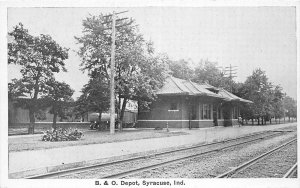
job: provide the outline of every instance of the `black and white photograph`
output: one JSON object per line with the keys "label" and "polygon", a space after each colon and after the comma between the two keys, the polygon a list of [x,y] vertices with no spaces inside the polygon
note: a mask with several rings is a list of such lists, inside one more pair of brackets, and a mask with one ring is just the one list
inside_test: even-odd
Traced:
{"label": "black and white photograph", "polygon": [[72,3],[68,1],[46,2],[23,1],[19,3],[0,2],[1,8],[1,55],[1,187],[133,187],[254,187],[299,187],[297,159],[297,87],[299,63],[297,67],[299,18],[299,1],[276,2],[268,1],[249,5],[238,2],[229,5],[219,1],[209,1],[205,4],[164,1],[123,1],[109,1],[96,4]]}

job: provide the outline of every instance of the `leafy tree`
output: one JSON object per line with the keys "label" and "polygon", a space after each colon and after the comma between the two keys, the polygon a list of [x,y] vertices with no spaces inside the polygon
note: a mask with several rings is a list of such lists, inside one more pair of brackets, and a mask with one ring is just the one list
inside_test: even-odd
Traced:
{"label": "leafy tree", "polygon": [[269,82],[265,72],[260,69],[257,69],[253,71],[252,75],[247,78],[245,82],[245,88],[244,86],[245,92],[245,98],[250,100],[254,102],[254,103],[249,105],[251,113],[252,118],[257,118],[258,120],[258,124],[260,124],[260,118],[264,117],[269,113],[271,113],[272,106],[271,105],[272,96],[271,92],[272,84]]}
{"label": "leafy tree", "polygon": [[[243,98],[244,99],[249,99],[248,90],[249,90],[246,84],[244,83],[234,83],[232,89],[232,93],[239,97]],[[240,110],[240,114],[242,118],[243,119],[244,119],[248,122],[249,119],[253,118],[253,113],[250,107],[252,105],[248,103],[241,103],[239,104]]]}
{"label": "leafy tree", "polygon": [[[256,69],[251,76],[250,75],[244,83],[237,83],[233,84],[233,93],[238,96],[242,98],[252,100],[255,104],[241,104],[241,115],[243,119],[251,119],[256,118],[261,121],[262,124],[266,124],[266,121],[270,121],[272,124],[272,118],[279,119],[284,116],[284,112],[283,99],[285,94],[283,93],[282,88],[278,85],[274,86],[269,82],[265,72],[259,69]],[[260,123],[260,121],[257,122]]]}
{"label": "leafy tree", "polygon": [[[116,82],[116,88],[117,96],[124,101],[122,107],[118,103],[117,107],[120,114],[120,121],[122,121],[126,104],[129,99],[134,99],[140,101],[151,100],[154,98],[156,89],[161,86],[165,78],[167,69],[166,63],[168,59],[164,56],[154,56],[153,47],[152,42],[146,42],[138,31],[138,27],[128,23],[127,21],[121,20],[117,25],[125,25],[121,27],[116,27],[116,35],[115,66],[116,74],[115,78]],[[81,46],[78,53],[81,58],[82,62],[81,66],[83,71],[88,70],[91,78],[93,78],[92,73],[97,72],[109,80],[111,47],[111,36],[109,30],[104,30],[102,23],[111,21],[111,17],[105,17],[101,14],[98,16],[91,16],[83,20],[83,37],[75,37]],[[130,19],[129,23],[134,23],[134,19]]]}
{"label": "leafy tree", "polygon": [[59,114],[60,120],[58,121],[68,120],[70,117],[73,122],[74,120],[74,115],[73,111],[74,113],[75,104],[75,100],[72,98],[70,98],[70,100],[66,102],[62,102],[65,103],[64,109],[63,107],[62,110]]}
{"label": "leafy tree", "polygon": [[12,79],[11,83],[8,83],[8,98],[11,100],[16,100],[18,98],[22,97],[26,97],[25,92],[26,94],[26,87],[24,83],[23,84],[22,80],[14,79]]}
{"label": "leafy tree", "polygon": [[82,122],[83,120],[84,122],[84,118],[88,111],[88,109],[87,96],[83,94],[75,101],[75,107],[74,105],[73,111],[75,114],[76,118],[80,117]]}
{"label": "leafy tree", "polygon": [[169,61],[168,65],[171,72],[170,74],[175,77],[178,78],[187,80],[192,79],[193,79],[194,74],[194,70],[189,67],[188,62],[183,59],[182,59],[178,61]]}
{"label": "leafy tree", "polygon": [[61,118],[65,118],[67,110],[70,106],[70,104],[69,104],[72,100],[72,96],[74,92],[74,90],[70,88],[70,86],[64,82],[59,82],[52,78],[52,79],[47,80],[46,85],[47,90],[46,94],[42,97],[48,101],[47,107],[51,106],[51,110],[50,111],[53,115],[53,124],[52,126],[55,130],[56,128],[57,116],[60,116]]}
{"label": "leafy tree", "polygon": [[[8,83],[8,99],[13,102],[13,105],[18,108],[29,109],[29,108],[31,104],[31,99],[25,95],[27,90],[27,83],[23,83],[21,79],[12,79],[12,83]],[[43,111],[44,106],[45,105],[43,105],[45,101],[40,98],[38,98],[36,104],[36,108],[37,110],[34,116],[35,116],[36,119],[41,120],[45,120],[46,118],[46,114],[44,110]]]}
{"label": "leafy tree", "polygon": [[85,107],[88,111],[92,111],[100,113],[99,114],[99,122],[101,122],[101,114],[104,112],[108,111],[110,102],[110,95],[108,81],[104,76],[98,75],[100,76],[94,76],[95,78],[89,80],[88,84],[84,85],[82,92],[84,96],[84,97]]}
{"label": "leafy tree", "polygon": [[[66,71],[64,60],[68,59],[68,49],[64,48],[60,46],[48,35],[33,36],[29,34],[27,29],[25,29],[21,23],[14,27],[13,31],[9,32],[8,35],[14,39],[8,43],[8,64],[15,64],[20,65],[21,69],[22,79],[16,80],[9,84],[9,87],[16,88],[11,91],[19,91],[18,95],[22,94],[23,95],[30,97],[27,107],[29,110],[29,115],[30,123],[28,131],[30,134],[34,134],[34,129],[35,119],[34,115],[38,110],[38,98],[46,91],[45,84],[49,78],[53,77],[53,73],[61,71]],[[10,95],[12,96],[16,94]]]}
{"label": "leafy tree", "polygon": [[284,108],[286,111],[285,115],[288,116],[289,120],[289,122],[291,117],[296,118],[297,116],[297,101],[294,99],[288,96],[285,96],[283,100],[284,106]]}
{"label": "leafy tree", "polygon": [[282,92],[282,88],[278,85],[279,86],[275,86],[274,90],[273,87],[270,92],[269,99],[270,108],[268,112],[267,110],[267,115],[271,121],[271,117],[275,116],[275,119],[278,118],[280,122],[280,117],[281,119],[284,115],[284,108],[283,103],[284,93]]}
{"label": "leafy tree", "polygon": [[195,71],[195,75],[193,81],[200,83],[207,83],[216,87],[221,87],[229,91],[230,91],[231,87],[231,82],[233,81],[226,77],[224,73],[218,69],[217,64],[216,62],[212,62],[208,61],[209,60],[203,61],[201,60],[199,64],[196,66]]}
{"label": "leafy tree", "polygon": [[273,109],[274,107],[274,116],[276,121],[276,118],[279,119],[279,124],[280,122],[280,120],[283,116],[284,118],[284,112],[283,101],[281,100],[275,103],[274,104]]}

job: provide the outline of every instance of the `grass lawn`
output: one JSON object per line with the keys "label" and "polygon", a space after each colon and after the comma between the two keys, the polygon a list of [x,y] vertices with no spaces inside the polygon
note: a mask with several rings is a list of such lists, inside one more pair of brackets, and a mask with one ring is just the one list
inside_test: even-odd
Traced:
{"label": "grass lawn", "polygon": [[38,135],[27,137],[8,137],[8,146],[9,152],[28,150],[37,150],[55,148],[71,146],[80,145],[96,144],[105,143],[118,142],[134,140],[151,138],[166,137],[182,135],[188,134],[188,133],[177,131],[179,132],[166,132],[166,130],[150,130],[125,130],[121,132],[117,132],[112,136],[108,131],[104,132],[94,130],[84,132],[84,136],[80,140],[76,141],[51,142],[41,141],[42,135]]}
{"label": "grass lawn", "polygon": [[[8,130],[8,134],[9,136],[18,135],[27,135],[28,133],[28,129],[27,127],[25,128],[9,128]],[[35,134],[39,134],[44,133],[42,132],[47,130],[48,129],[43,129],[45,130],[41,129],[35,128],[35,131],[34,129]]]}

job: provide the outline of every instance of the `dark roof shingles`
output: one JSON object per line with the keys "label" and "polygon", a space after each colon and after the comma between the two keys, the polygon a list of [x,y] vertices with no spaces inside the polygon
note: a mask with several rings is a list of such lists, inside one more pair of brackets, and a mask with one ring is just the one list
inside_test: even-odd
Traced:
{"label": "dark roof shingles", "polygon": [[[163,86],[157,93],[159,95],[182,95],[209,96],[219,98],[221,98],[227,101],[239,101],[243,102],[252,103],[252,101],[246,100],[236,96],[233,94],[223,89],[220,89],[210,85],[206,84],[200,84],[202,85],[193,82],[189,80],[188,81],[170,76],[166,79],[166,83]],[[211,88],[219,90],[219,93],[217,94],[213,92],[208,90],[208,87]]]}

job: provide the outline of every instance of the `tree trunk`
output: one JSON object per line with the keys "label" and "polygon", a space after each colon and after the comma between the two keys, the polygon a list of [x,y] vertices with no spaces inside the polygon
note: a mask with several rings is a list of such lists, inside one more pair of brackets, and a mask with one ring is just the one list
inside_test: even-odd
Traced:
{"label": "tree trunk", "polygon": [[31,104],[29,110],[29,116],[30,122],[28,130],[28,134],[34,134],[35,121],[35,117],[34,117],[36,110],[36,104],[38,96],[39,88],[38,82],[39,80],[40,72],[38,72],[38,75],[35,81],[34,90],[34,95],[32,99],[31,100],[32,103]]}
{"label": "tree trunk", "polygon": [[57,114],[58,113],[54,112],[53,117],[53,122],[52,127],[53,129],[57,129],[57,124],[56,126],[57,118]]}
{"label": "tree trunk", "polygon": [[267,125],[268,119],[265,119],[265,125]]}
{"label": "tree trunk", "polygon": [[55,109],[57,109],[55,104],[54,103],[52,107],[53,115],[53,120],[52,127],[55,131],[57,128],[57,124],[56,126],[57,119],[58,113],[57,115],[57,110]]}
{"label": "tree trunk", "polygon": [[254,119],[252,117],[251,121],[252,119],[252,125],[254,125]]}
{"label": "tree trunk", "polygon": [[102,120],[101,122],[102,115],[102,111],[97,112],[99,113],[98,119],[99,125],[98,130],[103,130],[101,129],[105,130],[107,128],[105,123],[105,125],[103,124],[102,126]]}
{"label": "tree trunk", "polygon": [[271,117],[269,121],[270,123],[271,125],[272,123],[272,119]]}
{"label": "tree trunk", "polygon": [[100,124],[102,116],[102,111],[97,112],[99,113],[98,120]]}
{"label": "tree trunk", "polygon": [[260,118],[257,118],[258,122],[257,125],[260,125]]}
{"label": "tree trunk", "polygon": [[119,129],[121,132],[122,128],[123,120],[126,108],[127,100],[127,98],[125,98],[124,97],[121,111],[120,118],[120,123],[119,121],[120,125]]}
{"label": "tree trunk", "polygon": [[[119,92],[118,99],[118,109],[117,107],[118,111],[117,117],[118,119],[118,128],[120,132],[121,130],[121,126],[122,128],[121,121],[121,116],[120,118],[121,114],[121,95]],[[120,69],[119,71],[119,80],[120,78]]]}
{"label": "tree trunk", "polygon": [[28,134],[34,134],[35,119],[34,114],[34,110],[33,109],[29,109],[29,116],[30,122],[28,130]]}

